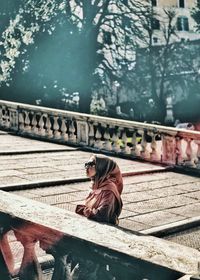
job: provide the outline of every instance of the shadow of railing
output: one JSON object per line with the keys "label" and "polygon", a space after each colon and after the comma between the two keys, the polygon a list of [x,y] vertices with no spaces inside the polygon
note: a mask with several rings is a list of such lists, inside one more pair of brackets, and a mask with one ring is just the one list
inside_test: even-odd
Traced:
{"label": "shadow of railing", "polygon": [[76,146],[117,155],[122,155],[126,157],[140,159],[152,162],[170,165],[188,170],[194,170],[199,172],[200,168],[200,132],[179,129],[157,125],[109,118],[91,115],[36,106],[24,104],[5,101],[0,100],[0,129],[9,130],[21,135]]}
{"label": "shadow of railing", "polygon": [[[0,271],[1,279],[6,280],[11,279],[11,276],[17,274],[20,280],[34,280],[43,278],[41,267],[38,261],[37,254],[35,247],[37,243],[47,253],[53,256],[54,260],[54,267],[52,280],[80,279],[103,280],[111,279],[121,280],[128,279],[140,280],[144,279],[155,280],[173,280],[178,279],[184,275],[192,275],[198,273],[198,262],[200,259],[200,252],[194,249],[189,248],[151,236],[139,235],[121,229],[116,227],[91,221],[62,209],[50,206],[14,195],[6,192],[0,191],[0,227],[1,231],[0,254]],[[12,230],[18,242],[22,243],[23,248],[21,257],[17,251],[18,259],[22,259],[19,270],[16,270],[15,264],[16,260],[13,256],[8,237]]]}

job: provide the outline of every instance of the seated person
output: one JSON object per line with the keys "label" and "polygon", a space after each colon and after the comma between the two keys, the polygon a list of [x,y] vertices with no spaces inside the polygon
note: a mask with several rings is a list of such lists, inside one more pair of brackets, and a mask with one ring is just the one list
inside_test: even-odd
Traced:
{"label": "seated person", "polygon": [[115,161],[105,156],[93,155],[85,164],[86,172],[87,176],[91,179],[92,185],[92,189],[85,201],[85,205],[77,205],[75,212],[80,215],[84,216],[95,221],[108,223],[116,225],[118,224],[118,218],[121,212],[122,208],[121,191],[122,193],[123,185],[122,176],[119,168]]}

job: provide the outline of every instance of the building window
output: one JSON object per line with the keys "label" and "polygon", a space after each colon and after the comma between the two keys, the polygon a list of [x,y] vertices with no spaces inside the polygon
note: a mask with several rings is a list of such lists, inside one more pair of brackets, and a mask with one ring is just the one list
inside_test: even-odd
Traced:
{"label": "building window", "polygon": [[109,32],[104,32],[104,36],[103,34],[104,38],[104,43],[110,45],[112,44],[112,40],[111,33]]}
{"label": "building window", "polygon": [[152,6],[157,6],[157,0],[151,0],[152,2]]}
{"label": "building window", "polygon": [[179,0],[179,7],[181,8],[185,8],[185,0]]}
{"label": "building window", "polygon": [[186,17],[178,17],[177,20],[177,30],[180,31],[189,31],[189,25],[188,18]]}
{"label": "building window", "polygon": [[183,43],[187,41],[187,39],[186,38],[182,38],[179,40]]}
{"label": "building window", "polygon": [[153,43],[156,44],[158,43],[158,38],[157,37],[153,37]]}
{"label": "building window", "polygon": [[154,18],[152,20],[152,29],[155,30],[159,30],[160,28],[160,23],[158,19]]}

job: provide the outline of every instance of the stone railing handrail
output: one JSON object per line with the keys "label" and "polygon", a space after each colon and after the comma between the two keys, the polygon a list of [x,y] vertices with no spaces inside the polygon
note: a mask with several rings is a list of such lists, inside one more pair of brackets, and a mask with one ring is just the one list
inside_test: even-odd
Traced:
{"label": "stone railing handrail", "polygon": [[28,136],[78,146],[82,146],[100,151],[123,155],[128,157],[137,158],[153,162],[162,163],[187,169],[200,171],[200,132],[173,128],[159,125],[116,119],[98,116],[36,106],[0,100],[0,128],[14,131],[20,135]]}
{"label": "stone railing handrail", "polygon": [[88,119],[93,121],[100,122],[110,123],[129,128],[132,126],[145,129],[149,128],[153,130],[153,129],[159,131],[168,132],[166,133],[170,132],[173,134],[188,134],[195,135],[199,138],[200,132],[198,131],[193,131],[164,126],[155,124],[145,123],[120,119],[94,115],[82,113],[71,111],[62,110],[58,109],[54,109],[45,107],[26,104],[22,103],[0,100],[0,105],[15,107],[19,109],[22,108],[30,110],[38,111],[49,114],[55,113],[55,115],[66,115],[76,119],[88,120]]}
{"label": "stone railing handrail", "polygon": [[200,260],[200,252],[194,249],[190,248],[151,236],[139,235],[128,232],[116,227],[91,221],[62,209],[50,206],[5,192],[0,191],[0,229],[1,227],[0,256],[1,261],[0,270],[1,276],[5,280],[11,279],[10,276],[13,272],[14,267],[12,254],[7,237],[12,230],[17,239],[24,246],[24,251],[21,265],[19,273],[21,279],[27,279],[31,280],[42,279],[40,268],[35,250],[35,245],[38,241],[42,249],[53,255],[55,260],[54,265],[54,272],[52,279],[66,280],[67,279],[115,279],[124,279],[125,274],[127,279],[154,279],[155,275],[157,280],[173,280],[178,279],[184,275],[195,275],[199,273],[198,268],[198,263]]}

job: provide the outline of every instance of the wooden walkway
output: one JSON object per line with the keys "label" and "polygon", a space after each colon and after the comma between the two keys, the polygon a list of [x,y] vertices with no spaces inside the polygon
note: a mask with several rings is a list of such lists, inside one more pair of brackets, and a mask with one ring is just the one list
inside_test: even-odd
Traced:
{"label": "wooden walkway", "polygon": [[[82,203],[88,192],[90,184],[85,176],[84,163],[92,154],[72,147],[51,143],[28,139],[8,134],[4,132],[0,132],[0,189],[7,191],[12,191],[12,193],[71,211],[74,211],[76,204]],[[189,175],[185,175],[173,172],[165,168],[165,167],[127,159],[115,158],[122,171],[124,178],[124,188],[122,196],[124,206],[120,218],[120,226],[133,231],[138,231],[148,234],[156,234],[174,227],[181,226],[200,221],[200,178]]]}

